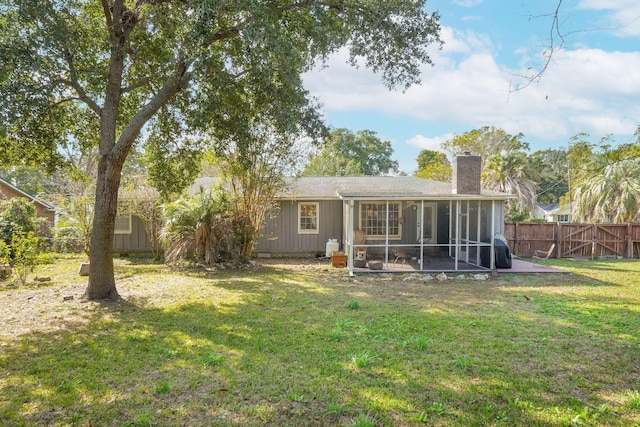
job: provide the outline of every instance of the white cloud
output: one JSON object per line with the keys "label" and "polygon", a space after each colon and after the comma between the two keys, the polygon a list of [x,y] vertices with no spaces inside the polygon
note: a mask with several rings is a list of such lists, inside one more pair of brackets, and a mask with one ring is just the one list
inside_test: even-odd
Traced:
{"label": "white cloud", "polygon": [[483,3],[484,0],[452,0],[452,3],[460,6],[470,8],[478,5],[482,3]]}
{"label": "white cloud", "polygon": [[[526,65],[519,69],[497,63],[495,49],[487,37],[471,32],[460,32],[444,26],[442,35],[446,42],[444,49],[434,53],[435,67],[425,67],[423,71],[423,84],[409,88],[405,93],[387,90],[382,84],[380,77],[365,69],[354,69],[346,64],[346,54],[342,53],[330,59],[328,69],[310,72],[304,77],[307,88],[321,99],[328,111],[375,113],[379,116],[390,116],[388,127],[398,118],[416,119],[425,125],[410,138],[395,138],[404,142],[393,145],[398,149],[411,150],[414,156],[416,149],[438,149],[440,143],[449,137],[447,131],[460,133],[485,125],[497,126],[512,134],[523,132],[525,139],[532,138],[548,141],[566,141],[575,134],[583,132],[599,137],[613,133],[625,135],[633,134],[640,121],[640,52],[609,52],[604,50],[586,48],[555,51],[552,62],[540,80],[519,91],[512,91],[522,80],[519,76],[527,73]],[[438,136],[426,134],[422,129],[434,129]],[[393,130],[371,129],[393,136]]]}
{"label": "white cloud", "polygon": [[640,3],[636,0],[581,0],[577,8],[588,10],[604,11],[608,12],[606,16],[609,28],[603,29],[612,31],[617,35],[621,37],[631,37],[640,35]]}
{"label": "white cloud", "polygon": [[419,134],[414,136],[405,142],[410,146],[419,148],[421,150],[426,149],[436,151],[444,152],[441,147],[442,143],[454,137],[454,133],[449,133],[434,137],[426,137]]}

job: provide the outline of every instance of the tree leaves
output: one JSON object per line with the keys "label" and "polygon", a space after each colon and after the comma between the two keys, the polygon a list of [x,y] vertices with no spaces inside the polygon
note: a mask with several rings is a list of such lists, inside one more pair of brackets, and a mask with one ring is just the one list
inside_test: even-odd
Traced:
{"label": "tree leaves", "polygon": [[399,171],[397,161],[390,159],[394,152],[390,141],[383,141],[371,130],[361,130],[355,134],[347,129],[341,128],[332,130],[320,154],[312,157],[309,164],[302,173],[306,176],[341,176],[366,175],[370,176],[381,175]]}

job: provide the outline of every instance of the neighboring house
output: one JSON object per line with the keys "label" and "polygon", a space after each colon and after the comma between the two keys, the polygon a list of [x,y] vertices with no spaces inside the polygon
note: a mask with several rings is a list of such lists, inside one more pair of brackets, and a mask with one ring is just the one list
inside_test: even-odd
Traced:
{"label": "neighboring house", "polygon": [[128,213],[120,214],[116,217],[113,245],[113,251],[120,253],[150,253],[152,249],[149,236],[147,235],[144,222],[139,216]]}
{"label": "neighboring house", "polygon": [[537,205],[534,217],[539,219],[543,219],[547,222],[559,222],[566,223],[570,222],[570,210],[569,206],[562,206],[558,203],[553,203],[549,204],[539,204]]}
{"label": "neighboring house", "polygon": [[0,199],[6,200],[18,197],[23,197],[31,200],[35,207],[37,216],[43,218],[47,219],[51,228],[53,228],[55,224],[55,207],[41,200],[40,200],[24,191],[4,179],[0,178]]}
{"label": "neighboring house", "polygon": [[[150,253],[154,251],[151,242],[151,237],[147,231],[147,225],[143,219],[129,208],[132,204],[140,207],[144,203],[155,204],[159,198],[159,194],[155,189],[147,187],[141,187],[133,191],[123,191],[119,198],[118,205],[118,213],[116,217],[114,233],[113,247],[113,251],[119,253]],[[159,242],[156,242],[156,246],[159,247]]]}
{"label": "neighboring house", "polygon": [[291,186],[278,197],[278,210],[263,228],[263,235],[255,245],[257,256],[308,254],[323,254],[332,239],[337,239],[340,247],[347,255],[350,274],[372,268],[371,261],[383,260],[383,271],[407,269],[421,271],[467,271],[490,270],[494,268],[494,235],[504,231],[505,200],[513,196],[480,188],[480,156],[463,155],[455,161],[453,184],[412,177],[304,177],[293,180]]}

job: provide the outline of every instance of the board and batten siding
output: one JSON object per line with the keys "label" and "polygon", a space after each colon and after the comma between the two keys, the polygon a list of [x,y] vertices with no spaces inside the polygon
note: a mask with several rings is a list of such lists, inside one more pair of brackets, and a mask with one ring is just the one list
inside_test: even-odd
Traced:
{"label": "board and batten siding", "polygon": [[152,249],[150,245],[149,239],[147,236],[143,220],[137,216],[132,215],[131,220],[131,234],[114,234],[113,247],[113,252],[151,252]]}
{"label": "board and batten siding", "polygon": [[313,203],[317,201],[280,201],[278,207],[273,211],[263,227],[261,235],[254,248],[255,253],[267,253],[272,252],[277,254],[312,253],[324,253],[326,249],[326,244],[329,239],[337,239],[340,243],[343,239],[342,218],[342,200],[319,200],[318,205],[318,214],[319,226],[317,234],[299,234],[298,229],[298,203]]}

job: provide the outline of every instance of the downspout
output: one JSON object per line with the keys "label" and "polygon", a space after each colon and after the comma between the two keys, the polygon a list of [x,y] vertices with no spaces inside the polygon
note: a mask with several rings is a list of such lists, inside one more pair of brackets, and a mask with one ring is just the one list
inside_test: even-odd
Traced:
{"label": "downspout", "polygon": [[[424,214],[424,198],[421,202],[420,219],[419,223],[420,225],[418,231],[418,235],[420,246],[420,270],[423,271],[424,269],[424,224],[425,219]],[[436,231],[436,244],[437,242],[437,229]],[[436,210],[437,212],[437,205]]]}
{"label": "downspout", "polygon": [[354,249],[353,245],[354,231],[354,215],[353,217],[354,209],[354,201],[349,199],[347,203],[348,209],[348,224],[347,237],[348,235],[347,243],[349,247],[347,260],[349,273],[350,276],[354,276],[353,267],[353,261]]}
{"label": "downspout", "polygon": [[386,262],[385,264],[385,268],[388,273],[389,269],[389,202],[390,201],[386,200],[386,222],[385,243],[385,258]]}

